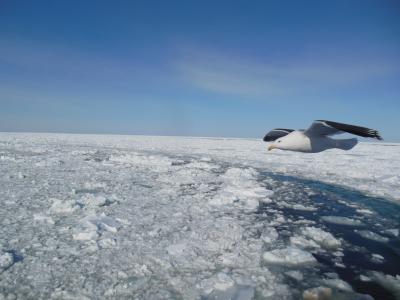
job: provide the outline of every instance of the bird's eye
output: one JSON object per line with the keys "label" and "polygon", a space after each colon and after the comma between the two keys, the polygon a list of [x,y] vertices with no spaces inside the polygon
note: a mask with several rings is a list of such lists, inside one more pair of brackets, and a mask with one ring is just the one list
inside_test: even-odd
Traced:
{"label": "bird's eye", "polygon": [[280,141],[279,139],[278,143],[282,142]]}

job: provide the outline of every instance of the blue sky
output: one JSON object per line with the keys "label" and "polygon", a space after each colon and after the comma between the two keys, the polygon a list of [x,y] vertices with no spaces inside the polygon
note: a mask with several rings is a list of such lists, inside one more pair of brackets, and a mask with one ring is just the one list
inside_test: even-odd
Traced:
{"label": "blue sky", "polygon": [[101,1],[37,1],[1,0],[0,6],[0,131],[27,131],[100,133],[243,137],[262,137],[266,131],[274,127],[305,128],[315,119],[325,119],[363,125],[379,129],[386,141],[400,141],[400,2],[395,0],[371,1]]}

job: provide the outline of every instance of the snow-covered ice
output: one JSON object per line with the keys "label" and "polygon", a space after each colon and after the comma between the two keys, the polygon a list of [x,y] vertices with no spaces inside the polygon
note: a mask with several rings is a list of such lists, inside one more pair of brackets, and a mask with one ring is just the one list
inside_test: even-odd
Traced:
{"label": "snow-covered ice", "polygon": [[[361,144],[349,152],[334,150],[312,155],[277,151],[268,153],[265,144],[260,140],[206,138],[0,133],[0,293],[0,298],[35,299],[263,299],[297,299],[330,293],[334,296],[343,291],[349,298],[361,292],[352,286],[363,274],[395,296],[398,276],[391,266],[397,264],[390,249],[398,249],[398,210],[393,203],[400,202],[400,146],[396,144]],[[346,282],[341,272],[356,270],[354,281]],[[351,265],[351,254],[363,258],[359,266]],[[365,262],[373,263],[376,274],[362,268]],[[328,272],[335,275],[321,280],[320,274]]]}
{"label": "snow-covered ice", "polygon": [[339,224],[337,225],[353,226],[357,227],[359,226],[363,226],[363,223],[359,220],[346,217],[336,216],[323,216],[321,219],[326,222],[328,223]]}
{"label": "snow-covered ice", "polygon": [[282,249],[277,249],[263,253],[263,258],[264,262],[268,264],[273,264],[287,266],[291,267],[292,266],[311,264],[316,263],[316,259],[312,255],[312,254],[308,252],[295,247],[289,247]]}
{"label": "snow-covered ice", "polygon": [[355,230],[355,232],[361,236],[361,237],[372,240],[378,242],[380,242],[385,243],[389,241],[389,238],[385,237],[371,231],[367,230]]}
{"label": "snow-covered ice", "polygon": [[393,276],[381,273],[381,272],[372,271],[369,274],[370,279],[386,288],[392,292],[396,299],[400,299],[400,275]]}

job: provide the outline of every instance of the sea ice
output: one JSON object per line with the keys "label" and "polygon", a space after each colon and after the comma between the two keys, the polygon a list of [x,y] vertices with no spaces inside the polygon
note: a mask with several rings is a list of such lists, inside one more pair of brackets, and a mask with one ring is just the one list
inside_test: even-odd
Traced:
{"label": "sea ice", "polygon": [[184,243],[180,243],[182,244],[174,244],[167,247],[167,253],[174,256],[178,256],[182,255],[185,251],[187,247]]}
{"label": "sea ice", "polygon": [[0,250],[0,269],[1,271],[6,269],[13,265],[14,261],[13,255],[11,253],[5,252],[1,252]]}
{"label": "sea ice", "polygon": [[346,217],[336,216],[324,216],[320,218],[324,221],[324,222],[341,225],[350,226],[354,226],[358,227],[359,226],[363,226],[364,224],[360,221],[359,220]]}
{"label": "sea ice", "polygon": [[359,277],[360,281],[366,282],[370,282],[371,280],[371,278],[367,277],[369,276],[363,275],[361,274]]}
{"label": "sea ice", "polygon": [[384,258],[382,255],[374,253],[373,255],[372,253],[371,260],[371,261],[378,264],[383,263],[385,259]]}
{"label": "sea ice", "polygon": [[353,290],[353,288],[346,282],[340,279],[336,278],[334,279],[324,279],[323,282],[326,285],[340,290],[352,292]]}
{"label": "sea ice", "polygon": [[254,210],[258,208],[260,200],[269,202],[267,196],[271,195],[270,191],[261,186],[256,180],[258,174],[257,171],[251,168],[242,169],[238,168],[229,168],[222,177],[224,184],[223,188],[210,202],[211,205],[238,205],[244,209]]}
{"label": "sea ice", "polygon": [[378,242],[385,243],[389,241],[389,239],[371,231],[367,230],[356,230],[354,231],[362,237],[366,239],[372,240]]}
{"label": "sea ice", "polygon": [[109,202],[107,202],[107,198],[102,195],[84,194],[77,202],[85,207],[91,208],[100,207],[105,205]]}
{"label": "sea ice", "polygon": [[56,214],[69,214],[79,209],[79,207],[75,201],[73,200],[68,200],[52,199],[52,203],[53,202],[50,208],[50,211]]}
{"label": "sea ice", "polygon": [[290,271],[285,272],[285,274],[294,279],[298,281],[302,281],[304,277],[302,273],[300,271],[292,270]]}
{"label": "sea ice", "polygon": [[75,240],[82,241],[86,241],[93,240],[97,239],[98,235],[97,231],[94,230],[90,231],[90,230],[88,231],[78,232],[73,234],[73,239]]}
{"label": "sea ice", "polygon": [[394,276],[375,271],[371,271],[368,276],[372,279],[371,280],[379,284],[383,287],[389,291],[394,295],[396,299],[400,299],[400,275],[398,275]]}
{"label": "sea ice", "polygon": [[214,291],[215,290],[224,291],[229,289],[233,287],[235,283],[233,279],[228,275],[225,273],[221,272],[212,277],[207,279],[200,283],[200,285],[204,295],[208,295]]}
{"label": "sea ice", "polygon": [[303,293],[303,300],[327,300],[331,299],[332,293],[332,292],[331,288],[321,286],[319,287],[313,288],[305,290]]}
{"label": "sea ice", "polygon": [[361,214],[365,214],[369,215],[374,214],[374,212],[368,209],[356,209],[356,212]]}
{"label": "sea ice", "polygon": [[312,255],[311,253],[305,251],[298,248],[292,247],[288,247],[283,249],[276,249],[268,252],[264,252],[263,257],[264,262],[268,264],[289,266],[287,267],[316,263],[316,259]]}
{"label": "sea ice", "polygon": [[397,237],[399,236],[399,229],[388,229],[383,232],[392,236]]}
{"label": "sea ice", "polygon": [[266,228],[262,231],[261,238],[264,242],[264,243],[269,244],[277,240],[279,236],[279,235],[275,228],[273,227],[270,227]]}
{"label": "sea ice", "polygon": [[316,211],[319,209],[313,206],[304,206],[306,205],[295,203],[297,204],[291,204],[284,201],[280,201],[279,204],[281,207],[290,208],[295,210],[304,211]]}
{"label": "sea ice", "polygon": [[[341,257],[352,241],[336,238],[335,226],[319,224],[319,212],[338,216],[325,216],[325,222],[361,226],[357,216],[368,226],[376,223],[381,213],[368,205],[340,196],[347,209],[353,213],[345,218],[335,209],[337,202],[323,203],[324,199],[336,194],[334,185],[327,193],[295,177],[302,177],[352,188],[399,202],[400,151],[396,151],[398,146],[359,144],[353,151],[345,152],[333,150],[310,156],[304,154],[283,152],[267,153],[260,140],[159,137],[0,133],[0,195],[4,205],[0,207],[1,249],[19,249],[24,260],[13,252],[1,252],[1,270],[0,290],[5,296],[12,294],[19,299],[104,299],[163,299],[240,298],[291,299],[298,298],[299,289],[323,284],[317,274],[342,262]],[[398,229],[399,225],[388,218],[372,229],[385,237],[396,237],[398,230],[384,232],[386,228]],[[330,262],[317,264],[312,254],[304,250],[306,244],[312,245],[309,251],[321,252]],[[276,171],[283,171],[288,178],[280,178]],[[354,269],[362,275],[367,271]],[[336,288],[331,288],[335,297]]]}
{"label": "sea ice", "polygon": [[304,236],[313,240],[322,247],[328,249],[334,249],[338,248],[341,244],[341,242],[332,235],[332,234],[321,229],[316,227],[305,227],[301,229],[301,232]]}
{"label": "sea ice", "polygon": [[307,239],[301,236],[292,236],[294,237],[290,237],[290,244],[293,246],[303,249],[317,249],[321,247],[315,242],[315,241]]}
{"label": "sea ice", "polygon": [[34,214],[33,217],[34,221],[46,223],[52,225],[56,224],[55,223],[52,217],[40,214]]}

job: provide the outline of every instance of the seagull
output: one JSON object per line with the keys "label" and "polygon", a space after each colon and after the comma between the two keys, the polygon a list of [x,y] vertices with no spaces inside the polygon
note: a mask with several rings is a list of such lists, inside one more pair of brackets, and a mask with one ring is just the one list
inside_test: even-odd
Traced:
{"label": "seagull", "polygon": [[375,138],[379,140],[383,140],[377,130],[371,129],[364,127],[330,121],[322,120],[315,120],[309,128],[305,130],[298,130],[278,128],[274,129],[267,133],[263,139],[266,142],[274,142],[268,146],[268,150],[277,149],[285,150],[308,153],[317,153],[329,149],[336,148],[344,150],[351,150],[358,142],[357,138],[345,139],[333,139],[328,136],[344,133],[345,132],[364,137]]}

